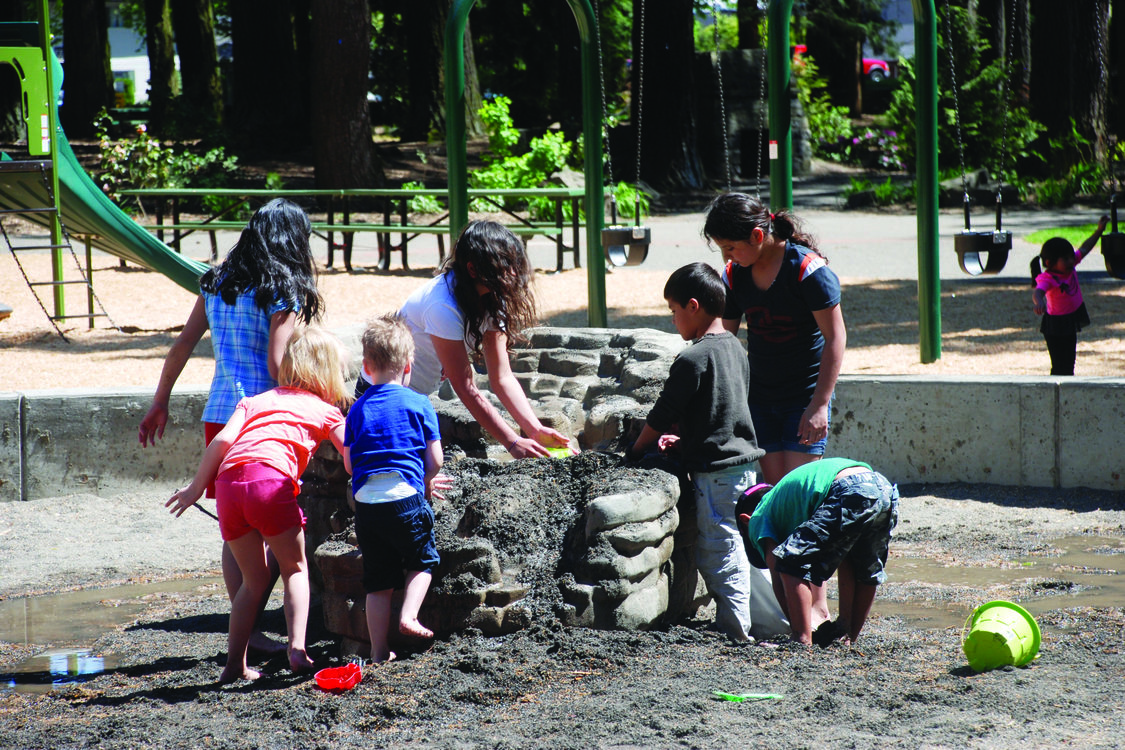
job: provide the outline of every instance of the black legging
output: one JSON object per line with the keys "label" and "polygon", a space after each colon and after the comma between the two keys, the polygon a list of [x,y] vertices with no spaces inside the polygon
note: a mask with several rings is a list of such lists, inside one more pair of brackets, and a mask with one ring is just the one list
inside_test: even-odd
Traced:
{"label": "black legging", "polygon": [[1044,335],[1051,361],[1051,375],[1073,376],[1076,359],[1077,333]]}

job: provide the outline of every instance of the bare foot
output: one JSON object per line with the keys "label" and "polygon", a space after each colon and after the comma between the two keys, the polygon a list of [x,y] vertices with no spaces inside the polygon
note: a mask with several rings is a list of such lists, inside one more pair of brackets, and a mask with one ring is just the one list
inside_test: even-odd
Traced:
{"label": "bare foot", "polygon": [[283,642],[275,640],[266,635],[259,630],[255,630],[251,635],[248,644],[248,650],[271,656],[282,652],[287,649],[287,645]]}
{"label": "bare foot", "polygon": [[312,671],[315,665],[313,661],[308,657],[307,652],[303,649],[293,649],[288,651],[288,657],[290,669],[293,673],[302,673]]}
{"label": "bare foot", "polygon": [[371,661],[374,664],[378,664],[385,663],[393,661],[397,658],[395,653],[392,651],[388,651],[384,658],[378,658],[373,654]]}
{"label": "bare foot", "polygon": [[400,633],[405,636],[425,640],[434,639],[434,633],[416,620],[405,620],[400,622],[399,627]]}
{"label": "bare foot", "polygon": [[259,671],[246,667],[241,670],[241,672],[237,669],[232,670],[224,669],[219,680],[220,684],[231,684],[241,680],[253,681],[258,679],[262,676]]}

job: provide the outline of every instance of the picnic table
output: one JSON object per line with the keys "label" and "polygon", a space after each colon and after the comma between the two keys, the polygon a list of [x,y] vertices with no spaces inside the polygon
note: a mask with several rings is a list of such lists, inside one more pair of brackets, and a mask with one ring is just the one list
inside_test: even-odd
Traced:
{"label": "picnic table", "polygon": [[[312,221],[313,232],[327,240],[327,267],[333,267],[335,249],[341,248],[345,270],[352,272],[353,241],[356,233],[376,233],[381,268],[389,271],[392,252],[400,252],[403,269],[409,269],[408,248],[411,241],[423,235],[435,235],[438,241],[439,263],[445,259],[444,237],[451,233],[448,210],[430,221],[410,221],[409,205],[412,198],[428,196],[440,200],[448,200],[448,191],[441,189],[315,189],[150,188],[121,190],[118,194],[155,202],[155,222],[141,224],[163,241],[167,232],[171,233],[170,245],[179,253],[182,239],[196,232],[209,232],[212,260],[217,260],[218,250],[215,233],[222,230],[240,231],[246,223],[231,217],[246,202],[263,203],[273,198],[282,197],[298,202],[318,201],[324,206],[325,221]],[[556,244],[556,271],[563,271],[566,252],[572,253],[573,267],[580,268],[581,207],[585,196],[584,188],[555,187],[519,189],[470,189],[468,198],[482,200],[510,219],[509,230],[526,240],[535,234],[551,238]],[[553,222],[533,221],[508,208],[506,199],[526,199],[534,197],[547,197],[553,204]],[[202,219],[189,219],[182,215],[183,202],[199,201],[208,196],[226,199],[221,208],[207,212]],[[382,223],[352,220],[355,201],[376,202],[382,215]],[[564,234],[569,227],[572,244],[567,245]],[[341,245],[334,242],[337,231],[344,237]],[[397,244],[391,241],[392,234],[400,235]],[[571,211],[568,221],[565,207],[569,203]]]}

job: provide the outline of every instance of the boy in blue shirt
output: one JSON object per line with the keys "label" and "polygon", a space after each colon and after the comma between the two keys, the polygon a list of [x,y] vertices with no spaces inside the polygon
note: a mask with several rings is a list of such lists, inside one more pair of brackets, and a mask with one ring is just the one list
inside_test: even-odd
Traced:
{"label": "boy in blue shirt", "polygon": [[[717,271],[705,263],[695,262],[677,269],[669,278],[663,291],[679,335],[690,342],[673,361],[663,391],[647,416],[646,423],[627,456],[638,457],[655,444],[662,451],[673,449],[690,475],[695,489],[698,535],[695,554],[698,568],[717,604],[716,623],[733,641],[751,641],[751,607],[770,606],[770,585],[750,568],[735,522],[735,504],[739,496],[757,480],[752,463],[765,453],[757,446],[746,395],[750,366],[736,337],[724,328],[721,319],[727,292]],[[779,629],[781,611],[773,602],[774,633]],[[773,635],[756,622],[758,636]],[[754,603],[751,592],[760,586],[765,596],[754,593]]]}
{"label": "boy in blue shirt", "polygon": [[[884,582],[890,536],[898,521],[898,488],[864,462],[843,458],[830,458],[793,468],[774,486],[763,483],[749,489],[739,501],[736,513],[751,564],[771,570],[775,593],[788,617],[794,638],[805,644],[827,645],[838,638],[849,644],[856,641],[870,611],[878,585]],[[813,587],[821,586],[838,569],[839,619],[814,624],[812,612]]]}
{"label": "boy in blue shirt", "polygon": [[415,342],[405,324],[394,315],[385,315],[371,322],[362,337],[364,370],[373,383],[350,409],[346,419],[345,444],[350,449],[357,540],[363,557],[363,579],[372,662],[382,662],[395,658],[388,645],[393,590],[404,587],[404,598],[396,630],[409,638],[430,639],[435,634],[418,621],[418,612],[428,590],[433,570],[440,561],[433,534],[434,516],[430,502],[453,484],[450,478],[439,473],[444,460],[436,414],[428,398],[408,388]]}

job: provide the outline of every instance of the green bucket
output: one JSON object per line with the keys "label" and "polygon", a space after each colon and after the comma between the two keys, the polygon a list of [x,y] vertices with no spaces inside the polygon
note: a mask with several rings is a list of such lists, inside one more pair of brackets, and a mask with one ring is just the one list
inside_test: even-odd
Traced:
{"label": "green bucket", "polygon": [[980,672],[1004,666],[1023,666],[1037,657],[1041,640],[1041,632],[1033,616],[1017,604],[1001,600],[986,603],[976,608],[966,621],[962,634],[963,650],[973,670]]}

